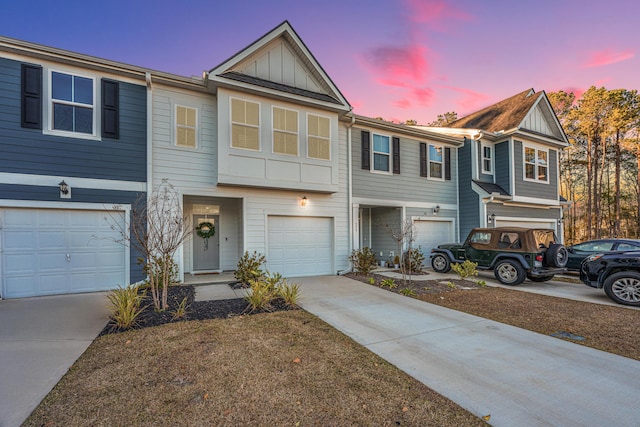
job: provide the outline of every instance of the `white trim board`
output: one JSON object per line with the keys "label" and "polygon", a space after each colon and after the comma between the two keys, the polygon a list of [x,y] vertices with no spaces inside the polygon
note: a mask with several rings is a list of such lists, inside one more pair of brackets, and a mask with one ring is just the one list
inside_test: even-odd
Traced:
{"label": "white trim board", "polygon": [[98,189],[107,190],[142,192],[147,192],[147,182],[124,181],[87,178],[70,177],[46,175],[38,175],[0,172],[0,184],[43,186],[58,187],[59,183],[63,180],[72,188]]}

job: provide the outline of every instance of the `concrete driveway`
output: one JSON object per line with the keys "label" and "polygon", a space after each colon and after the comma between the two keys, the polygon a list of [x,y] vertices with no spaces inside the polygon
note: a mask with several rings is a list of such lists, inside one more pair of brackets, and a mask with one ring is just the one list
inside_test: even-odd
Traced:
{"label": "concrete driveway", "polygon": [[19,426],[30,414],[92,342],[108,321],[105,293],[84,294],[40,297],[0,301],[0,427]]}
{"label": "concrete driveway", "polygon": [[426,303],[339,276],[295,278],[302,288],[301,306],[437,392],[447,397],[478,416],[490,415],[489,423],[494,426],[628,426],[638,427],[640,418],[638,395],[640,388],[640,362],[529,331]]}

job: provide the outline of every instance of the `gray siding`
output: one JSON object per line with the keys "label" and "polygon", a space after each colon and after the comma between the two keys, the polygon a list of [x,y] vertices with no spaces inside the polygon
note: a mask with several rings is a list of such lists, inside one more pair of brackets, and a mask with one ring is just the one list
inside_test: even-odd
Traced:
{"label": "gray siding", "polygon": [[[146,87],[120,82],[120,138],[116,140],[110,139],[94,140],[46,135],[39,130],[21,128],[20,83],[20,72],[21,62],[0,57],[0,133],[2,140],[0,147],[0,172],[119,180],[124,181],[146,182]],[[100,86],[100,80],[96,78],[96,85]],[[42,102],[46,102],[45,95]]]}
{"label": "gray siding", "polygon": [[511,186],[510,172],[511,168],[511,158],[509,148],[509,143],[506,141],[501,143],[495,144],[495,175],[496,183],[510,194],[512,193]]}
{"label": "gray siding", "polygon": [[461,239],[465,238],[469,231],[473,228],[479,226],[479,195],[472,190],[472,161],[471,150],[475,142],[465,138],[465,142],[464,146],[458,149],[459,187],[459,214],[460,220],[459,231],[459,235]]}
{"label": "gray siding", "polygon": [[[396,175],[380,174],[361,169],[361,129],[354,128],[352,133],[353,197],[424,202],[435,202],[445,204],[456,204],[457,157],[455,148],[451,148],[451,172],[452,180],[448,181],[432,180],[420,176],[419,153],[419,142],[425,142],[400,137],[400,153],[401,173]],[[383,132],[379,133],[390,136],[398,136]]]}
{"label": "gray siding", "polygon": [[548,165],[549,183],[541,183],[528,181],[524,181],[523,167],[523,143],[520,141],[514,141],[514,163],[515,183],[514,196],[553,200],[558,200],[558,188],[557,151],[552,149],[548,149]]}
{"label": "gray siding", "polygon": [[[401,210],[394,208],[371,208],[371,215],[372,220],[371,227],[371,237],[372,241],[371,248],[373,252],[378,260],[387,260],[391,251],[398,252],[397,243],[391,238],[389,230],[401,222]],[[384,253],[381,258],[380,252]]]}
{"label": "gray siding", "polygon": [[[6,199],[32,201],[47,201],[68,203],[70,206],[77,202],[88,203],[98,203],[102,204],[107,208],[115,204],[129,204],[134,206],[139,198],[143,202],[146,200],[145,193],[130,192],[109,190],[101,190],[77,188],[72,188],[72,199],[60,199],[58,187],[52,187],[1,184],[0,184],[0,198]],[[136,262],[141,255],[133,246],[130,249],[130,279],[132,283],[142,280],[145,276],[140,265]],[[132,217],[128,220],[132,221]]]}

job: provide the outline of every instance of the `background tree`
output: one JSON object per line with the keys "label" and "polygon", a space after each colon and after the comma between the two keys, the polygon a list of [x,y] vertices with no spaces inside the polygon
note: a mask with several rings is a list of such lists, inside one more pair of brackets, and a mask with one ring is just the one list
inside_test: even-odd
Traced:
{"label": "background tree", "polygon": [[446,112],[446,113],[438,115],[436,120],[431,122],[427,124],[427,126],[438,127],[446,127],[450,124],[458,119],[457,112]]}

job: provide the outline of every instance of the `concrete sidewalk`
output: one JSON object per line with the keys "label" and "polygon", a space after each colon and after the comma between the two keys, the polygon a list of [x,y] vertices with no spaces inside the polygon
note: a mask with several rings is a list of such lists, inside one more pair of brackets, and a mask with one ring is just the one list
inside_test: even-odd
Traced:
{"label": "concrete sidewalk", "polygon": [[302,288],[301,306],[439,393],[447,397],[478,416],[490,415],[490,424],[494,426],[639,426],[640,362],[507,325],[426,303],[339,276],[295,278]]}
{"label": "concrete sidewalk", "polygon": [[105,293],[97,293],[29,298],[0,301],[0,427],[18,427],[31,413],[93,341],[108,321]]}

